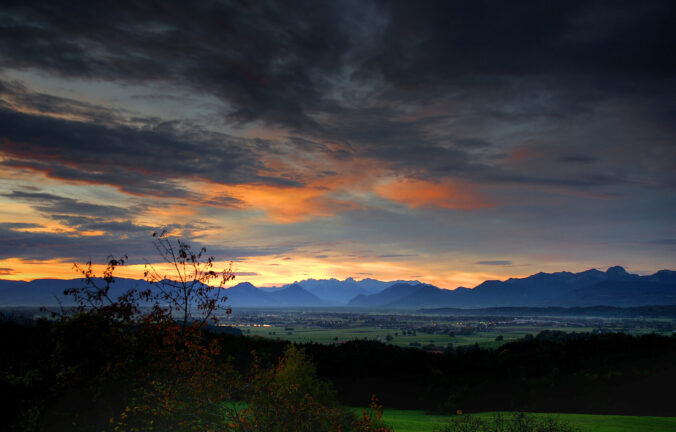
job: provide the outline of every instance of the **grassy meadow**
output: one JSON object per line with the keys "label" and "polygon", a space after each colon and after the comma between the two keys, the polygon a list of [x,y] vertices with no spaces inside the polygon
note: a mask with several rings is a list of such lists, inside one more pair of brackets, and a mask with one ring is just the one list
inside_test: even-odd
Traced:
{"label": "grassy meadow", "polygon": [[[293,330],[287,330],[287,327],[277,326],[260,327],[254,326],[240,327],[245,335],[284,340],[299,343],[305,343],[312,342],[324,344],[339,343],[357,339],[377,340],[390,343],[397,346],[408,347],[413,343],[422,346],[429,344],[444,348],[451,342],[455,347],[478,344],[481,348],[495,348],[507,342],[522,338],[528,334],[534,335],[544,330],[567,330],[581,332],[588,332],[594,329],[590,327],[564,328],[537,326],[513,326],[478,332],[471,335],[460,335],[450,336],[446,334],[426,334],[419,332],[415,335],[403,334],[402,330],[367,326],[329,329],[317,328],[293,327]],[[497,336],[503,336],[503,341],[496,341]],[[388,334],[392,339],[388,341]]]}
{"label": "grassy meadow", "polygon": [[[579,428],[583,432],[625,432],[629,431],[644,432],[669,432],[676,431],[676,417],[659,417],[637,416],[575,414],[538,414],[533,415],[540,416],[553,415],[558,417],[559,419]],[[436,426],[446,423],[457,416],[427,414],[422,411],[385,409],[383,419],[398,432],[432,432]],[[496,413],[479,413],[474,416],[488,418],[492,417]],[[356,412],[361,412],[359,408],[354,408]]]}

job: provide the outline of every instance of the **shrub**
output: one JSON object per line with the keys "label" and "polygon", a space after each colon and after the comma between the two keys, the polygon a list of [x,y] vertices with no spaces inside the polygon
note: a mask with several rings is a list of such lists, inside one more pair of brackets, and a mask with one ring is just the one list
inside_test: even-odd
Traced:
{"label": "shrub", "polygon": [[579,430],[554,416],[537,417],[531,414],[523,413],[514,413],[507,417],[498,414],[489,420],[484,420],[480,418],[469,415],[463,415],[450,423],[435,429],[435,432],[578,432]]}
{"label": "shrub", "polygon": [[257,432],[335,432],[339,431],[370,432],[393,432],[382,420],[383,409],[374,396],[368,409],[363,410],[359,418],[339,406],[333,389],[329,383],[318,378],[315,365],[309,360],[303,350],[289,344],[275,368],[262,368],[256,360],[243,396],[247,406],[234,415],[229,413],[233,430]]}
{"label": "shrub", "polygon": [[289,345],[276,367],[271,369],[261,367],[256,359],[244,397],[247,405],[235,420],[239,430],[267,432],[312,432],[350,430],[354,418],[339,407],[330,384],[319,379],[314,364],[308,360],[303,350]]}
{"label": "shrub", "polygon": [[374,396],[373,395],[368,409],[362,410],[362,416],[353,423],[356,432],[395,432],[382,420],[383,412],[383,407]]}

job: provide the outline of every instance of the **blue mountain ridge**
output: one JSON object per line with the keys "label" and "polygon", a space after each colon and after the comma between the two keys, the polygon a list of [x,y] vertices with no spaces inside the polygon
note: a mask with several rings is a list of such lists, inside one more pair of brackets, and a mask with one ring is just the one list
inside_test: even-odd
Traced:
{"label": "blue mountain ridge", "polygon": [[342,281],[334,278],[328,279],[308,279],[291,284],[285,285],[280,288],[276,287],[270,288],[261,288],[266,291],[273,292],[297,284],[309,292],[331,304],[336,306],[345,305],[356,296],[361,295],[365,296],[378,293],[388,287],[398,283],[405,283],[413,285],[421,283],[417,281],[406,281],[400,280],[388,282],[367,278],[358,281],[351,277],[349,277]]}
{"label": "blue mountain ridge", "polygon": [[[676,271],[661,270],[651,275],[644,276],[628,273],[623,267],[615,266],[604,272],[594,269],[576,273],[569,272],[539,273],[523,278],[511,278],[504,281],[493,280],[485,281],[472,289],[463,287],[451,291],[415,281],[402,281],[386,282],[369,279],[359,281],[349,278],[342,281],[335,279],[316,280],[310,279],[281,287],[258,288],[247,281],[223,290],[222,294],[228,296],[228,304],[234,307],[307,307],[343,306],[358,308],[383,309],[413,309],[431,307],[474,308],[519,306],[524,307],[564,307],[607,306],[629,307],[653,305],[676,305]],[[27,306],[72,305],[72,299],[63,296],[63,290],[84,285],[82,279],[63,280],[55,279],[41,279],[28,282],[0,280],[0,306]],[[111,290],[111,297],[117,297],[131,288],[144,289],[150,287],[146,281],[140,280],[117,278]]]}
{"label": "blue mountain ridge", "polygon": [[625,269],[619,266],[609,268],[606,272],[593,269],[578,273],[565,272],[549,273],[540,273],[524,278],[511,278],[505,281],[490,280],[484,282],[472,289],[462,287],[455,290],[444,290],[428,285],[420,285],[417,289],[409,288],[409,293],[405,296],[396,295],[405,289],[397,286],[395,295],[390,296],[387,289],[376,296],[366,296],[354,299],[350,302],[351,306],[367,305],[376,308],[405,309],[427,307],[477,308],[514,306],[527,307],[566,306],[613,306],[628,307],[654,305],[676,305],[676,271],[662,270],[652,275],[643,276],[627,273]]}

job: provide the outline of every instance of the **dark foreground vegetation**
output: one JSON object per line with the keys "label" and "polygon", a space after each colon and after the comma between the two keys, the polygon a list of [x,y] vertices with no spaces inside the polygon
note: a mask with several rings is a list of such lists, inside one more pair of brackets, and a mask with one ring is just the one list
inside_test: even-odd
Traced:
{"label": "dark foreground vegetation", "polygon": [[[40,321],[30,325],[7,322],[0,323],[0,336],[5,354],[1,359],[0,391],[3,423],[12,431],[120,431],[334,431],[388,431],[379,418],[383,410],[374,401],[361,417],[341,408],[331,384],[317,377],[315,366],[299,348],[288,346],[275,358],[228,350],[234,340],[226,335],[214,335],[191,325],[184,329],[172,322],[125,326],[98,314],[84,313],[56,322]],[[247,368],[235,369],[232,353],[246,359]]]}
{"label": "dark foreground vegetation", "polygon": [[[389,408],[414,408],[451,412],[505,411],[574,412],[665,416],[676,415],[671,396],[676,384],[676,338],[651,335],[636,337],[619,334],[589,335],[547,332],[530,339],[509,343],[496,350],[469,348],[441,354],[396,347],[372,341],[354,341],[338,346],[308,344],[294,348],[283,342],[193,328],[182,335],[179,327],[168,325],[158,333],[158,328],[124,327],[96,314],[82,314],[63,321],[41,321],[30,324],[3,322],[0,326],[0,337],[3,347],[0,382],[2,418],[16,430],[188,430],[196,429],[227,430],[337,430],[374,430],[338,407],[345,405],[368,406],[373,393]],[[377,424],[378,410],[367,412],[366,421]],[[301,418],[308,418],[307,429],[297,423]]]}
{"label": "dark foreground vegetation", "polygon": [[578,432],[578,429],[552,416],[540,418],[524,413],[518,412],[505,417],[499,413],[487,420],[469,415],[459,417],[448,424],[435,429],[435,432]]}

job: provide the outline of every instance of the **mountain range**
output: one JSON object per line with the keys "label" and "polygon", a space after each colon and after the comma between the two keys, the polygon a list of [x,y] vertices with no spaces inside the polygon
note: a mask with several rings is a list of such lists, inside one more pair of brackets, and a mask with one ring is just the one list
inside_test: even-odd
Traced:
{"label": "mountain range", "polygon": [[578,273],[565,272],[547,273],[538,273],[525,278],[511,278],[505,281],[492,280],[486,281],[471,289],[463,287],[452,290],[440,289],[431,285],[421,284],[413,286],[394,285],[375,295],[356,297],[349,302],[347,306],[358,307],[397,309],[435,307],[473,308],[517,306],[543,307],[554,306],[564,307],[605,306],[629,307],[653,305],[669,305],[676,304],[676,271],[662,270],[652,275],[644,276],[629,273],[621,266],[610,267],[606,272],[593,269]]}
{"label": "mountain range", "polygon": [[[654,305],[676,305],[676,271],[662,270],[647,276],[628,273],[623,267],[616,266],[604,271],[593,269],[577,273],[565,272],[539,273],[523,278],[511,278],[504,281],[492,280],[484,282],[473,288],[460,287],[454,290],[441,289],[418,281],[394,281],[386,282],[373,279],[356,280],[350,277],[342,281],[335,279],[318,280],[310,279],[278,287],[258,288],[247,282],[240,283],[223,291],[232,307],[327,307],[338,306],[367,309],[472,308],[505,307],[577,307],[600,306],[630,307]],[[72,300],[63,297],[63,289],[82,286],[83,280],[38,279],[29,282],[0,280],[0,306],[42,306],[55,305],[60,302],[64,305],[72,304]],[[148,287],[148,283],[142,280],[117,278],[111,292],[111,296],[117,296],[134,287],[141,289]]]}
{"label": "mountain range", "polygon": [[300,286],[304,289],[327,302],[334,305],[345,305],[356,296],[361,295],[369,295],[378,293],[394,284],[403,283],[414,285],[421,283],[417,281],[405,281],[401,280],[385,282],[369,278],[358,281],[350,277],[342,281],[333,278],[329,279],[308,279],[298,282],[280,287],[266,288],[261,289],[271,292],[278,291],[296,284]]}

